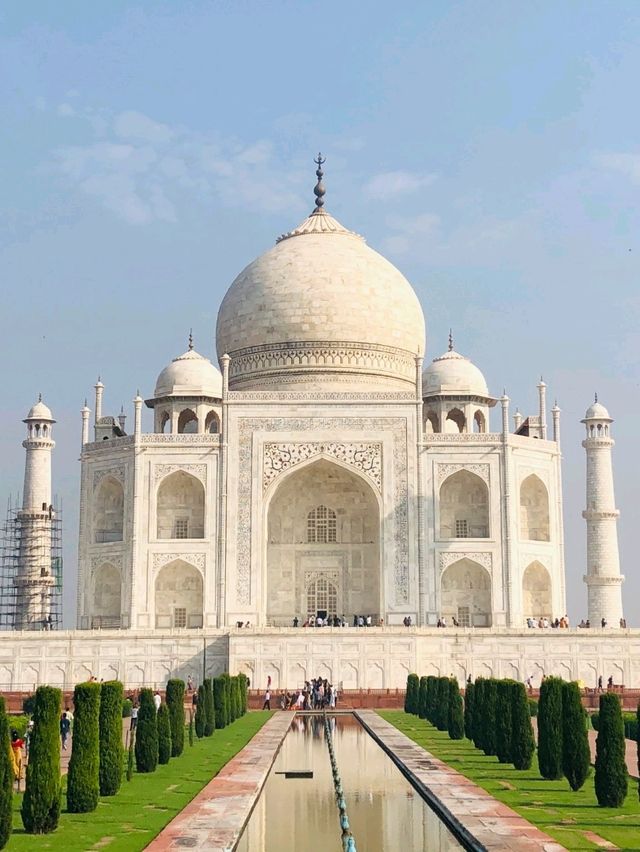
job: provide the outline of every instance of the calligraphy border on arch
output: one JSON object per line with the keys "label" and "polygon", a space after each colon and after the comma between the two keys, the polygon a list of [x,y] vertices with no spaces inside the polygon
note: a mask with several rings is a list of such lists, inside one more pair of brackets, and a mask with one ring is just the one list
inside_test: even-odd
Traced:
{"label": "calligraphy border on arch", "polygon": [[487,463],[437,463],[437,475],[438,485],[442,484],[444,480],[453,474],[464,470],[479,476],[489,487],[490,483],[490,465]]}
{"label": "calligraphy border on arch", "polygon": [[[409,599],[408,518],[408,499],[406,418],[398,417],[355,417],[313,417],[305,418],[285,417],[275,418],[238,418],[238,499],[236,592],[238,604],[247,605],[251,603],[251,513],[253,480],[252,451],[254,433],[285,432],[333,431],[370,432],[391,431],[393,438],[393,521],[395,552],[394,577],[395,605],[407,604]],[[259,470],[256,485],[262,490],[262,476]]]}
{"label": "calligraphy border on arch", "polygon": [[206,554],[202,552],[181,552],[177,553],[155,553],[152,557],[152,569],[154,573],[166,565],[173,561],[180,560],[200,570],[200,572],[204,572]]}

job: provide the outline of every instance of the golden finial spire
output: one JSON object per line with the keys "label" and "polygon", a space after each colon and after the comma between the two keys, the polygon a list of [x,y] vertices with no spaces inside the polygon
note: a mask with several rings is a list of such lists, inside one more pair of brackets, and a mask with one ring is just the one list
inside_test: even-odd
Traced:
{"label": "golden finial spire", "polygon": [[326,191],[322,181],[324,174],[321,166],[326,162],[326,158],[322,157],[321,153],[318,153],[318,157],[314,159],[314,162],[318,167],[316,171],[317,182],[314,191],[316,204],[314,212],[320,212],[324,204],[324,196]]}

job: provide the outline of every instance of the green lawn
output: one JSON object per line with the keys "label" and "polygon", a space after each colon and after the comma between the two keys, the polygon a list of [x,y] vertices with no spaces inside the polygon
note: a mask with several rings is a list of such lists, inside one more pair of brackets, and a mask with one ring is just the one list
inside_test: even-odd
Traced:
{"label": "green lawn", "polygon": [[529,771],[517,771],[510,765],[499,764],[496,757],[487,757],[467,740],[451,741],[446,732],[440,732],[424,721],[401,711],[379,711],[380,715],[428,751],[460,772],[571,850],[588,850],[600,848],[585,838],[584,832],[592,831],[626,852],[638,852],[640,848],[640,806],[637,781],[629,779],[629,792],[624,806],[619,809],[602,808],[597,805],[593,785],[593,773],[579,792],[572,792],[566,781],[546,781],[539,776],[536,757]]}
{"label": "green lawn", "polygon": [[57,831],[40,837],[24,833],[20,816],[21,795],[14,796],[14,831],[7,848],[11,850],[30,852],[53,849],[68,852],[85,852],[93,849],[111,852],[135,852],[143,849],[177,813],[181,811],[236,753],[242,749],[272,714],[260,711],[248,713],[226,728],[215,732],[211,738],[196,740],[193,747],[189,746],[187,737],[183,755],[158,768],[155,773],[139,775],[135,772],[131,782],[123,781],[120,792],[114,797],[101,798],[96,811],[81,815],[65,813],[66,801],[63,794],[63,811]]}

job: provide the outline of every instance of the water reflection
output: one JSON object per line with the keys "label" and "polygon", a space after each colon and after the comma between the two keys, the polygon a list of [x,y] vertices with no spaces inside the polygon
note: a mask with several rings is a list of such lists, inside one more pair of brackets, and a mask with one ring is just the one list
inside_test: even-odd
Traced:
{"label": "water reflection", "polygon": [[[314,852],[341,852],[339,816],[334,797],[329,757],[321,716],[296,716],[257,804],[237,847],[237,852]],[[359,852],[446,852],[461,848],[383,751],[351,715],[330,717],[336,758],[342,779],[351,829]],[[276,771],[313,769],[314,779],[286,779]]]}

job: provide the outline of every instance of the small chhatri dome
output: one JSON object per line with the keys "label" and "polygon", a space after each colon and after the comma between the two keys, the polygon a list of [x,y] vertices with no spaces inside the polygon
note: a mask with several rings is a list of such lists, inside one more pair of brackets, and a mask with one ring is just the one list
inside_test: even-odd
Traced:
{"label": "small chhatri dome", "polygon": [[612,421],[608,411],[605,406],[598,402],[597,394],[595,394],[594,403],[587,409],[584,420],[598,419],[599,420],[607,420]]}
{"label": "small chhatri dome", "polygon": [[219,360],[225,352],[230,355],[230,386],[242,389],[289,388],[293,382],[310,386],[345,390],[364,381],[408,391],[415,387],[415,357],[424,351],[425,327],[422,308],[409,282],[391,263],[368,246],[362,237],[344,227],[324,210],[323,157],[317,157],[316,209],[296,228],[280,237],[275,246],[250,263],[237,277],[224,297],[217,319],[216,341]]}
{"label": "small chhatri dome", "polygon": [[448,351],[433,361],[423,372],[423,396],[446,395],[455,395],[489,397],[488,387],[482,372],[467,358],[454,350],[452,338],[450,333]]}
{"label": "small chhatri dome", "polygon": [[162,370],[157,380],[154,393],[155,398],[173,396],[184,397],[203,396],[215,398],[222,398],[222,377],[220,372],[209,359],[198,353],[193,347],[193,338],[190,333],[189,340],[189,348],[185,353],[173,359],[171,363]]}
{"label": "small chhatri dome", "polygon": [[23,422],[27,422],[32,420],[56,422],[53,417],[50,409],[42,400],[42,396],[40,393],[39,396],[38,401],[32,406]]}

